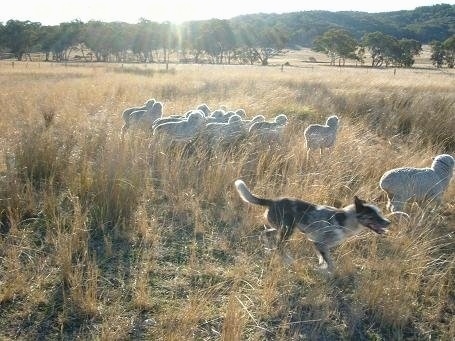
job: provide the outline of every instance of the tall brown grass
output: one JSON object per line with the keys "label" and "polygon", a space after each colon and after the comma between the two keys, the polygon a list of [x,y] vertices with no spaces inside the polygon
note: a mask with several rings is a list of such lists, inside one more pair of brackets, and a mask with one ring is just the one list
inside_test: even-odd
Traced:
{"label": "tall brown grass", "polygon": [[[310,242],[297,234],[288,246],[296,261],[289,266],[260,239],[262,210],[244,204],[233,189],[233,180],[243,178],[255,193],[265,196],[289,195],[331,205],[350,204],[354,193],[384,208],[384,200],[378,188],[378,180],[385,170],[402,165],[424,166],[431,163],[431,157],[440,152],[455,153],[454,74],[428,70],[381,70],[357,68],[273,68],[208,66],[179,66],[166,73],[158,66],[126,72],[110,65],[70,67],[47,64],[16,64],[13,70],[3,63],[0,67],[1,146],[0,187],[0,338],[4,339],[226,339],[454,339],[454,271],[455,191],[453,184],[446,193],[444,205],[433,213],[413,205],[411,222],[396,222],[384,238],[366,232],[334,250],[338,273],[329,278],[316,269],[316,258]],[[203,102],[214,109],[223,104],[232,109],[244,108],[249,116],[285,113],[291,120],[282,141],[267,143],[251,138],[226,146],[209,145],[202,138],[187,144],[171,144],[140,131],[130,131],[122,142],[119,137],[122,109],[143,102],[150,97],[163,101],[165,114],[183,113]],[[341,128],[336,146],[322,157],[314,155],[307,161],[302,132],[309,122],[322,122],[332,112],[341,116]]]}

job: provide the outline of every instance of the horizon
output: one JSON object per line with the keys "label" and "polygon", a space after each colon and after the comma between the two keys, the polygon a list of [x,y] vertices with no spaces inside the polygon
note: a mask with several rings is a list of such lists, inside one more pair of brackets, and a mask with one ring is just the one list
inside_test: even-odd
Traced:
{"label": "horizon", "polygon": [[241,6],[229,5],[225,3],[218,4],[211,1],[201,0],[195,0],[191,2],[176,0],[165,2],[150,1],[146,3],[140,0],[132,0],[125,4],[117,4],[113,6],[107,0],[91,1],[84,0],[76,3],[63,3],[53,0],[45,0],[38,2],[31,0],[25,0],[21,2],[9,2],[5,4],[0,15],[0,22],[5,23],[9,20],[14,20],[38,22],[44,25],[55,25],[76,20],[87,22],[92,20],[106,22],[123,22],[133,24],[137,23],[142,19],[158,22],[164,22],[168,21],[175,24],[180,24],[184,22],[214,19],[231,19],[238,16],[253,14],[278,14],[309,11],[327,11],[332,12],[349,11],[375,13],[390,12],[405,10],[413,10],[418,7],[445,4],[453,5],[455,3],[423,0],[417,1],[407,0],[399,2],[385,1],[378,3],[370,3],[354,1],[347,1],[340,3],[321,3],[317,1],[308,1],[304,4],[298,4],[291,0],[283,0],[279,2],[267,3],[245,2]]}

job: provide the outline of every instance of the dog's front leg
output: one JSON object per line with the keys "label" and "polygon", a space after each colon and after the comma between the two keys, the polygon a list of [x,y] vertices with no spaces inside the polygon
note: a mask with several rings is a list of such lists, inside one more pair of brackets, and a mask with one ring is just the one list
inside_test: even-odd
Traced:
{"label": "dog's front leg", "polygon": [[334,268],[333,260],[332,259],[330,253],[330,251],[326,244],[320,243],[314,243],[318,254],[319,264],[321,269],[327,269],[328,272],[332,272]]}

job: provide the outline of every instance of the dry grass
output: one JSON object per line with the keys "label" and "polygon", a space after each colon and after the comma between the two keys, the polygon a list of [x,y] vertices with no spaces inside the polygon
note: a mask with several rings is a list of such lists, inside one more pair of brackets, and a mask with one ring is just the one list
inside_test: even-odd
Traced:
{"label": "dry grass", "polygon": [[[427,166],[435,154],[443,152],[455,153],[454,74],[422,69],[393,71],[356,68],[331,68],[324,66],[275,68],[219,66],[177,66],[169,72],[162,72],[159,66],[135,67],[133,72],[110,65],[63,66],[48,64],[16,63],[13,70],[9,64],[0,64],[1,150],[0,183],[0,339],[89,339],[114,340],[137,339],[219,339],[228,340],[251,339],[451,339],[455,338],[454,246],[455,222],[455,186],[450,186],[442,208],[429,214],[414,206],[411,223],[397,222],[385,238],[366,233],[333,250],[338,273],[330,279],[315,269],[317,261],[310,243],[297,234],[289,246],[297,262],[288,266],[275,254],[267,252],[260,237],[262,211],[241,202],[232,185],[234,180],[242,177],[255,192],[265,196],[290,195],[332,205],[349,203],[355,193],[385,207],[377,182],[383,171],[401,165]],[[122,110],[152,97],[164,102],[165,114],[182,113],[204,102],[212,107],[244,108],[249,116],[287,113],[291,123],[282,142],[268,145],[249,139],[227,147],[209,146],[202,139],[186,145],[169,145],[143,132],[129,133],[123,143],[119,138]],[[303,146],[303,130],[309,122],[321,122],[331,113],[339,114],[342,124],[337,146],[322,159],[316,156],[308,163]]]}

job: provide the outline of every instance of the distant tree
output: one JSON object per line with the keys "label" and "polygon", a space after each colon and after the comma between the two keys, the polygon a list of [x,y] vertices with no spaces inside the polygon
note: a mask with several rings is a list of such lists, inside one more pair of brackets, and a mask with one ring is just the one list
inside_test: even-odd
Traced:
{"label": "distant tree", "polygon": [[52,52],[53,48],[58,36],[58,26],[42,26],[39,32],[39,38],[38,43],[41,51],[45,53],[45,61],[49,61],[51,52]]}
{"label": "distant tree", "polygon": [[313,46],[313,50],[327,54],[329,56],[331,65],[335,65],[337,58],[339,65],[344,64],[346,59],[358,59],[356,52],[358,44],[355,38],[347,31],[343,29],[330,29],[321,36],[317,37],[314,41]]}
{"label": "distant tree", "polygon": [[237,46],[234,52],[235,58],[242,64],[248,64],[252,65],[259,61],[259,54],[255,48],[256,44],[256,35],[255,28],[248,23],[243,24],[238,26],[235,26],[234,30],[234,34],[236,38]]}
{"label": "distant tree", "polygon": [[362,38],[362,45],[369,50],[372,60],[372,66],[377,67],[382,66],[385,62],[386,65],[392,61],[391,58],[394,54],[392,51],[397,49],[396,39],[381,32],[366,33]]}
{"label": "distant tree", "polygon": [[56,35],[56,39],[53,45],[53,53],[57,61],[64,61],[68,60],[72,51],[81,43],[82,39],[81,35],[83,26],[84,24],[79,20],[74,20],[74,21],[62,23],[59,24]]}
{"label": "distant tree", "polygon": [[235,46],[235,38],[228,20],[213,19],[203,24],[199,38],[201,40],[204,50],[210,58],[213,63],[230,63],[231,54]]}
{"label": "distant tree", "polygon": [[39,39],[39,31],[41,24],[36,22],[26,21],[13,20],[9,20],[2,28],[2,45],[13,54],[19,60],[23,59],[24,55],[29,54],[34,46],[38,43]]}
{"label": "distant tree", "polygon": [[455,35],[453,35],[442,43],[443,48],[445,52],[445,60],[449,68],[454,68],[455,64]]}
{"label": "distant tree", "polygon": [[412,39],[403,39],[396,41],[396,47],[392,50],[394,51],[393,60],[394,65],[404,67],[411,67],[415,61],[414,57],[419,54],[422,50],[422,46],[420,42]]}
{"label": "distant tree", "polygon": [[240,61],[247,62],[251,64],[258,62],[264,66],[268,65],[270,58],[277,55],[281,54],[286,46],[288,37],[287,32],[280,27],[271,27],[266,24],[268,23],[259,23],[254,26],[247,22],[232,27],[235,27],[234,31],[236,48],[235,53],[235,57]]}
{"label": "distant tree", "polygon": [[204,51],[204,46],[202,38],[201,39],[204,23],[200,21],[194,21],[192,22],[183,23],[180,30],[179,40],[178,44],[182,54],[183,60],[189,60],[188,56],[190,55],[193,56],[195,63],[199,63]]}
{"label": "distant tree", "polygon": [[95,57],[96,61],[107,61],[108,55],[112,48],[112,39],[113,33],[109,28],[108,24],[100,21],[90,21],[84,25],[82,36],[82,40],[85,46],[90,49]]}
{"label": "distant tree", "polygon": [[362,66],[364,65],[366,56],[366,52],[364,47],[363,46],[359,46],[356,53],[356,60],[359,61]]}
{"label": "distant tree", "polygon": [[431,44],[431,56],[430,58],[434,66],[438,67],[436,68],[440,68],[443,66],[445,58],[445,52],[442,43],[439,41],[433,41]]}
{"label": "distant tree", "polygon": [[139,56],[139,60],[143,62],[153,62],[154,60],[152,52],[153,50],[157,50],[159,46],[159,30],[160,32],[159,24],[142,18],[136,26],[136,32],[133,43],[133,52]]}

